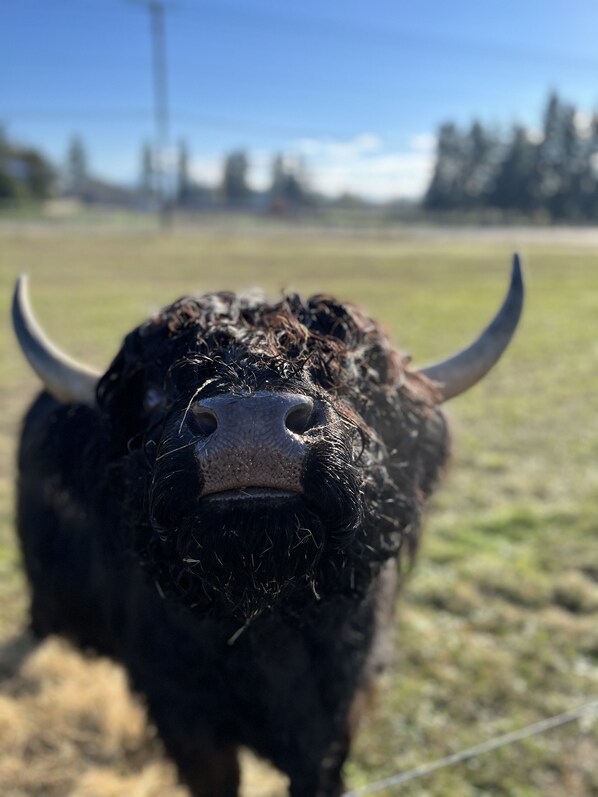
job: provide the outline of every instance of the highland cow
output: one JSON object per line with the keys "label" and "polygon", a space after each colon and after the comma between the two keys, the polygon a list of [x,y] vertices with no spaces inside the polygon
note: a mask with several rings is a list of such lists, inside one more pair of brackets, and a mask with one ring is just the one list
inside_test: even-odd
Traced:
{"label": "highland cow", "polygon": [[386,661],[401,573],[416,551],[423,507],[448,459],[449,439],[440,403],[468,389],[487,373],[505,349],[517,325],[524,299],[521,275],[516,257],[509,292],[494,321],[471,346],[449,359],[418,371],[388,341],[381,328],[353,306],[319,294],[305,301],[293,293],[272,304],[260,296],[217,293],[179,299],[131,332],[103,376],[73,361],[49,342],[31,314],[24,277],[17,285],[13,307],[13,325],[24,353],[46,386],[25,418],[19,457],[18,528],[31,594],[31,627],[39,638],[54,633],[123,662],[189,792],[200,797],[234,797],[239,785],[238,747],[245,744],[289,776],[293,797],[330,797],[342,793],[342,772],[365,693]]}

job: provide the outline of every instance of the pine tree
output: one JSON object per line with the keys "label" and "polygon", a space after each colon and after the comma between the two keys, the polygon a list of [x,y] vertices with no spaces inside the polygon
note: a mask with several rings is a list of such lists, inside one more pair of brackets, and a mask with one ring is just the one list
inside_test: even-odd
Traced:
{"label": "pine tree", "polygon": [[508,141],[503,141],[486,130],[480,122],[474,122],[466,136],[452,123],[444,124],[439,131],[435,168],[424,201],[424,207],[433,210],[472,210],[482,207],[493,207],[530,215],[545,211],[555,220],[598,219],[598,113],[589,121],[572,106],[562,101],[555,92],[547,100],[540,140],[522,126],[514,127]]}
{"label": "pine tree", "polygon": [[154,158],[152,148],[150,144],[146,142],[142,146],[140,162],[140,189],[143,195],[147,199],[153,198],[155,192],[155,177]]}
{"label": "pine tree", "polygon": [[515,210],[525,214],[529,213],[533,210],[534,202],[532,187],[536,158],[535,145],[530,141],[526,129],[520,126],[514,126],[512,133],[511,141],[506,148],[504,156],[499,166],[489,204],[504,210]]}
{"label": "pine tree", "polygon": [[176,195],[178,204],[184,205],[188,203],[190,196],[189,159],[188,147],[184,141],[179,142],[177,157],[177,176]]}
{"label": "pine tree", "polygon": [[498,169],[500,164],[501,148],[497,138],[486,131],[479,121],[474,121],[464,142],[464,150],[462,167],[461,189],[463,193],[462,205],[466,208],[475,209],[488,206],[490,202]]}
{"label": "pine tree", "polygon": [[247,181],[247,175],[249,166],[248,159],[245,152],[238,150],[227,155],[224,162],[222,183],[221,187],[224,198],[231,203],[236,203],[245,200],[251,194]]}
{"label": "pine tree", "polygon": [[536,175],[534,188],[540,207],[547,209],[553,218],[562,218],[569,205],[567,193],[569,189],[569,166],[568,159],[572,154],[576,135],[574,127],[573,109],[561,102],[557,94],[553,92],[549,97],[544,117],[543,138],[537,149]]}
{"label": "pine tree", "polygon": [[290,157],[277,154],[274,158],[272,164],[272,174],[270,192],[270,202],[273,209],[278,212],[285,212],[291,208],[304,207],[310,203],[309,180],[306,165],[303,159]]}
{"label": "pine tree", "polygon": [[580,195],[580,205],[583,218],[590,220],[594,222],[598,221],[598,114],[594,114],[589,127],[588,136],[584,148],[582,173],[579,185]]}
{"label": "pine tree", "polygon": [[80,199],[84,198],[89,178],[88,173],[88,159],[86,149],[80,136],[73,136],[70,141],[67,150],[65,170],[65,179],[66,189],[68,193]]}
{"label": "pine tree", "polygon": [[466,153],[467,149],[464,137],[453,123],[446,123],[439,129],[437,148],[436,163],[432,178],[424,199],[424,208],[431,210],[449,210],[463,208],[465,199],[464,188],[464,181],[467,159]]}

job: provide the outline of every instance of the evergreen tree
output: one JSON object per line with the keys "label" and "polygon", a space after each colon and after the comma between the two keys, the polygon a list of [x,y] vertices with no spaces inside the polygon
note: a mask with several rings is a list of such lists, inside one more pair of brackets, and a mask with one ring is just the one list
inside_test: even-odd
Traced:
{"label": "evergreen tree", "polygon": [[272,208],[279,212],[284,212],[291,208],[303,207],[310,203],[307,171],[305,163],[302,158],[291,158],[278,154],[274,158],[272,164],[272,174],[270,192],[270,200]]}
{"label": "evergreen tree", "polygon": [[7,135],[4,127],[0,124],[0,166],[4,163],[9,151],[9,144]]}
{"label": "evergreen tree", "polygon": [[544,117],[543,130],[543,139],[537,149],[537,157],[535,182],[534,189],[539,207],[547,209],[554,218],[558,218],[562,216],[565,198],[568,187],[567,174],[568,164],[566,163],[567,151],[571,151],[572,141],[570,140],[571,130],[566,129],[572,124],[572,109],[563,104],[556,93],[552,93],[549,97]]}
{"label": "evergreen tree", "polygon": [[437,146],[436,163],[432,178],[424,199],[424,208],[431,210],[450,210],[463,207],[465,198],[463,179],[466,171],[467,155],[467,149],[464,137],[453,123],[445,123],[439,130]]}
{"label": "evergreen tree", "polygon": [[27,165],[27,176],[25,180],[30,196],[41,201],[47,199],[51,196],[55,178],[55,173],[54,169],[45,157],[35,149],[27,149],[22,152],[22,157],[25,161]]}
{"label": "evergreen tree", "polygon": [[582,173],[579,183],[581,213],[584,218],[596,222],[598,218],[598,114],[594,114],[592,118],[587,139],[584,148]]}
{"label": "evergreen tree", "polygon": [[5,132],[4,127],[0,126],[0,200],[12,200],[18,197],[19,191],[19,187],[17,182],[9,173],[9,162],[10,146]]}
{"label": "evergreen tree", "polygon": [[142,146],[140,162],[140,189],[145,198],[151,198],[155,192],[155,177],[154,160],[152,148],[150,144],[146,142]]}
{"label": "evergreen tree", "polygon": [[189,174],[189,155],[187,145],[183,140],[179,142],[177,157],[177,179],[176,192],[177,202],[181,205],[185,205],[189,200],[191,192],[191,188]]}
{"label": "evergreen tree", "polygon": [[545,211],[554,219],[571,219],[596,218],[598,214],[598,116],[594,117],[590,126],[580,124],[580,117],[574,107],[561,101],[556,93],[549,96],[544,114],[542,136],[538,143],[533,142],[531,133],[520,126],[513,129],[509,141],[503,142],[476,121],[465,136],[452,122],[440,127],[434,172],[424,199],[424,207],[433,210],[472,210],[485,207],[494,207],[529,214]]}
{"label": "evergreen tree", "polygon": [[10,140],[0,125],[0,200],[16,201],[23,200],[45,200],[51,196],[56,175],[53,167],[50,163],[38,150],[31,148],[26,148]]}
{"label": "evergreen tree", "polygon": [[462,167],[462,173],[460,181],[463,194],[462,207],[474,209],[487,206],[491,198],[497,171],[500,165],[501,147],[496,137],[487,132],[479,121],[474,121],[464,141],[464,147]]}
{"label": "evergreen tree", "polygon": [[532,189],[536,159],[535,147],[530,141],[526,130],[520,126],[514,126],[511,140],[507,147],[502,161],[499,166],[489,204],[504,210],[515,210],[525,214],[532,212],[534,205],[534,199]]}
{"label": "evergreen tree", "polygon": [[66,156],[65,175],[66,188],[69,193],[79,198],[84,198],[86,187],[88,180],[88,160],[86,150],[83,142],[80,136],[73,136],[69,143]]}
{"label": "evergreen tree", "polygon": [[249,166],[247,157],[245,151],[235,151],[226,156],[224,163],[222,183],[221,187],[223,196],[228,202],[235,203],[245,200],[251,194],[247,181],[247,175]]}
{"label": "evergreen tree", "polygon": [[552,203],[552,214],[554,218],[563,219],[580,219],[582,212],[581,182],[586,165],[584,161],[584,143],[578,133],[575,108],[570,106],[565,108],[562,115],[562,128],[561,132],[562,160],[560,166],[560,188]]}

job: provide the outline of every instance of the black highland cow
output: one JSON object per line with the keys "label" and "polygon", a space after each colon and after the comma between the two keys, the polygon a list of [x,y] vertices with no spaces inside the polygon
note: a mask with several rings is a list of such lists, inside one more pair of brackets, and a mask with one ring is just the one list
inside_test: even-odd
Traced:
{"label": "black highland cow", "polygon": [[18,529],[31,590],[31,624],[39,638],[54,632],[123,662],[134,688],[143,695],[161,737],[193,796],[234,797],[239,784],[237,746],[245,744],[289,775],[293,797],[333,796],[343,791],[341,773],[364,695],[386,658],[402,562],[416,551],[422,508],[448,457],[448,435],[439,404],[478,382],[499,358],[517,326],[524,295],[517,257],[508,294],[495,320],[468,349],[423,371],[412,370],[377,325],[352,306],[321,295],[305,301],[292,294],[273,304],[260,297],[218,293],[180,299],[131,332],[107,372],[101,376],[70,360],[45,338],[30,310],[24,277],[17,284],[13,308],[14,329],[26,356],[46,386],[25,419],[19,455]]}

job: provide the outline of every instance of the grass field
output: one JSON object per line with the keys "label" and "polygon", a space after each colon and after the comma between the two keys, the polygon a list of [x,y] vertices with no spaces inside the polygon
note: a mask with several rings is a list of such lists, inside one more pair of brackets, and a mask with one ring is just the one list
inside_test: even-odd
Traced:
{"label": "grass field", "polygon": [[[353,788],[598,698],[598,246],[541,241],[536,238],[520,247],[528,273],[528,302],[522,326],[508,354],[487,380],[447,406],[455,439],[452,469],[429,510],[424,546],[401,603],[396,666],[380,685],[378,700],[365,721],[346,774]],[[285,286],[305,293],[327,291],[360,303],[388,328],[394,340],[422,365],[466,344],[492,316],[506,288],[512,247],[508,235],[493,240],[397,238],[385,240],[331,235],[203,233],[165,236],[156,233],[28,231],[0,231],[0,306],[7,310],[14,276],[23,270],[31,275],[33,303],[47,331],[73,354],[99,367],[107,365],[125,332],[160,305],[186,292],[260,285],[274,294]],[[19,355],[6,325],[0,341],[2,404],[0,419],[0,637],[6,641],[0,660],[0,794],[14,797],[29,795],[88,797],[172,797],[182,794],[143,723],[141,709],[129,702],[120,670],[104,662],[86,661],[57,643],[47,643],[17,665],[28,642],[18,636],[25,623],[25,599],[12,532],[13,451],[20,417],[38,385]],[[398,794],[432,797],[587,797],[598,794],[598,723],[580,722],[402,787]],[[250,761],[246,794],[269,794],[281,788]]]}

